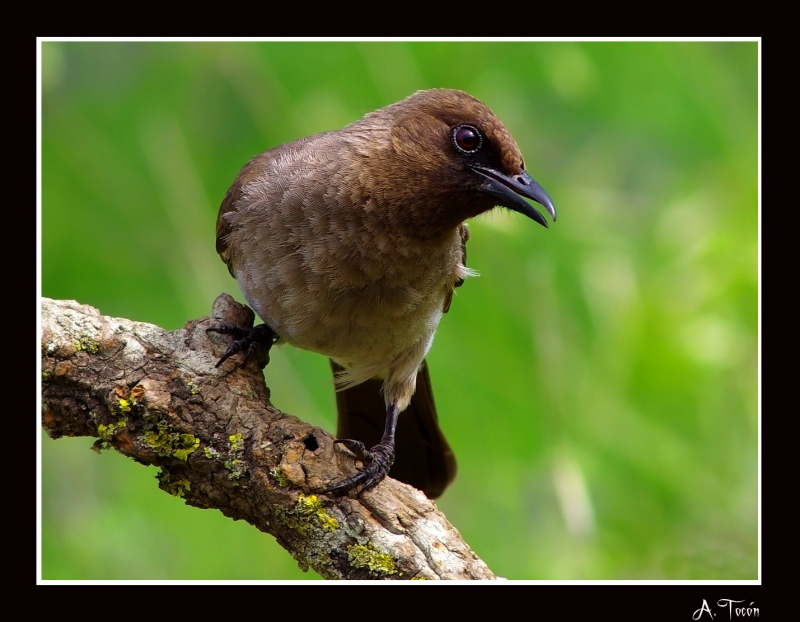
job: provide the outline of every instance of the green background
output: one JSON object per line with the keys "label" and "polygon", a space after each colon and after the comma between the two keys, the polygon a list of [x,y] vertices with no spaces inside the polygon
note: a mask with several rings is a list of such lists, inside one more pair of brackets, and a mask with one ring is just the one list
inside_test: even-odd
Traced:
{"label": "green background", "polygon": [[[337,128],[423,88],[446,87],[466,90],[488,104],[513,132],[532,176],[546,188],[558,208],[559,220],[548,231],[516,213],[497,210],[472,222],[468,264],[482,275],[466,282],[440,326],[429,360],[442,425],[459,461],[459,477],[437,504],[494,573],[509,579],[758,579],[758,256],[758,42],[371,42],[165,43],[48,42],[42,44],[42,119],[41,292],[46,297],[79,300],[109,314],[177,329],[190,319],[208,315],[213,298],[223,290],[243,299],[213,247],[217,206],[242,164],[259,151],[305,135]],[[215,511],[192,508],[158,490],[155,472],[113,452],[92,453],[90,438],[51,440],[42,432],[42,578],[46,579],[311,579],[271,537]],[[333,432],[335,408],[327,360],[286,346],[275,353],[265,375],[277,407]]]}

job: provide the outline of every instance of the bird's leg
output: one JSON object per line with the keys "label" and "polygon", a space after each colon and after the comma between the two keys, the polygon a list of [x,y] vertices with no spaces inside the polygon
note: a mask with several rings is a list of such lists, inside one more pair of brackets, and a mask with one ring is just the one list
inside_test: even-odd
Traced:
{"label": "bird's leg", "polygon": [[385,428],[381,441],[371,449],[367,450],[362,442],[350,439],[338,439],[334,442],[344,445],[354,453],[358,459],[365,463],[364,468],[358,473],[327,489],[322,493],[344,493],[359,485],[363,485],[362,490],[366,490],[378,484],[388,473],[394,461],[395,455],[395,434],[399,412],[397,404],[390,404],[387,409]]}
{"label": "bird's leg", "polygon": [[235,340],[229,345],[215,366],[218,367],[233,354],[245,351],[244,366],[252,355],[256,355],[256,359],[262,368],[269,362],[269,351],[278,338],[277,334],[266,324],[261,324],[250,329],[243,328],[232,324],[222,323],[205,329],[209,332],[216,332],[233,336]]}

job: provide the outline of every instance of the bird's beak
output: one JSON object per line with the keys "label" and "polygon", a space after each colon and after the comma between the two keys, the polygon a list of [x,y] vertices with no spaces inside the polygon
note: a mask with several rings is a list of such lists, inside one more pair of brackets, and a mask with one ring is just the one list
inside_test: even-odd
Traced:
{"label": "bird's beak", "polygon": [[547,192],[525,171],[513,176],[508,176],[494,169],[480,166],[474,166],[471,168],[483,178],[481,188],[484,193],[497,199],[500,205],[521,213],[536,221],[544,227],[548,227],[547,221],[540,212],[521,197],[528,197],[544,206],[555,223],[556,217],[556,210]]}

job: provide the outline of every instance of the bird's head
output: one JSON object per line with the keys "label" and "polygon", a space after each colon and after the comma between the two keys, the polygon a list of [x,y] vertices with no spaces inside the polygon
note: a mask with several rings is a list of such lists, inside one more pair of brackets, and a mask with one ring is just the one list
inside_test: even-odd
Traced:
{"label": "bird's head", "polygon": [[546,191],[527,173],[519,148],[507,128],[487,106],[467,93],[446,89],[435,89],[416,93],[393,105],[370,114],[364,120],[387,121],[390,134],[394,183],[403,184],[402,192],[426,199],[426,215],[448,226],[500,206],[519,212],[547,227],[547,222],[541,213],[524,199],[529,198],[544,206],[555,222],[556,210]]}

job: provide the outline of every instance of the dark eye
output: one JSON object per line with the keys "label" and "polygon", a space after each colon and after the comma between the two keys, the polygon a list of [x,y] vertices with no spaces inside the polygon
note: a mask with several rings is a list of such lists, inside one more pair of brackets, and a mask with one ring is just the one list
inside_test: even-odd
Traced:
{"label": "dark eye", "polygon": [[477,152],[480,148],[482,144],[482,138],[480,132],[474,127],[467,125],[463,125],[456,128],[453,132],[453,139],[454,143],[459,150],[465,153],[471,154]]}

